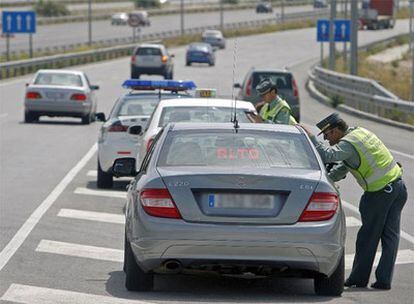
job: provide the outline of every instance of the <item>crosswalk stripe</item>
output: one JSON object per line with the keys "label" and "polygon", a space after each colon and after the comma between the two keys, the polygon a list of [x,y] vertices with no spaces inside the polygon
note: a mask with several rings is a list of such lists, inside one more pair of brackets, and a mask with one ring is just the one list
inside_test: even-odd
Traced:
{"label": "crosswalk stripe", "polygon": [[108,261],[115,262],[123,262],[123,250],[101,247],[83,245],[71,243],[53,241],[49,240],[41,240],[35,251],[39,252],[57,254],[77,257]]}
{"label": "crosswalk stripe", "polygon": [[[89,177],[97,177],[97,170],[89,170],[86,175]],[[132,177],[119,177],[121,178],[118,178],[115,180],[128,181],[132,179]]]}
{"label": "crosswalk stripe", "polygon": [[[399,249],[395,265],[396,264],[410,264],[414,263],[414,251],[409,249],[404,249],[406,250],[400,250]],[[345,269],[350,270],[348,269],[352,269],[352,266],[354,258],[354,254],[347,254],[345,257]],[[374,262],[374,267],[378,266],[379,260],[380,260],[381,252],[377,252],[376,255]]]}
{"label": "crosswalk stripe", "polygon": [[[41,241],[36,249],[36,251],[40,252],[58,254],[86,258],[116,262],[123,262],[123,250],[114,249],[102,247],[90,246],[71,243],[61,242],[46,240],[41,240]],[[414,251],[409,249],[402,250],[399,250],[397,257],[396,264],[410,264],[414,263]],[[345,269],[352,269],[352,265],[354,257],[354,254],[347,254],[345,257]],[[374,262],[374,268],[378,265],[381,253],[377,252]]]}
{"label": "crosswalk stripe", "polygon": [[62,217],[76,219],[95,221],[102,222],[119,224],[123,224],[125,223],[125,219],[124,215],[100,212],[86,211],[82,210],[68,209],[61,209],[58,214],[57,216]]}
{"label": "crosswalk stripe", "polygon": [[84,188],[79,187],[75,189],[75,193],[78,194],[86,195],[99,196],[109,197],[116,198],[126,198],[126,192],[117,191],[103,190],[95,190]]}
{"label": "crosswalk stripe", "polygon": [[354,217],[350,216],[346,217],[346,226],[349,227],[357,227],[362,225],[362,222],[358,219]]}
{"label": "crosswalk stripe", "polygon": [[119,298],[108,296],[96,295],[76,292],[56,289],[47,288],[25,285],[15,284],[11,284],[7,291],[0,299],[4,301],[26,304],[82,304],[86,303],[91,304],[154,304],[146,301]]}

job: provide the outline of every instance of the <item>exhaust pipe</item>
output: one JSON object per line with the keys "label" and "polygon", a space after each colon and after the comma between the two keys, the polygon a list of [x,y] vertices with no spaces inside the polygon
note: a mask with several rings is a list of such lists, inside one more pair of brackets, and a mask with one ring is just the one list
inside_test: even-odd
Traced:
{"label": "exhaust pipe", "polygon": [[163,263],[164,270],[168,273],[180,273],[182,270],[182,265],[179,261],[175,260],[168,260]]}

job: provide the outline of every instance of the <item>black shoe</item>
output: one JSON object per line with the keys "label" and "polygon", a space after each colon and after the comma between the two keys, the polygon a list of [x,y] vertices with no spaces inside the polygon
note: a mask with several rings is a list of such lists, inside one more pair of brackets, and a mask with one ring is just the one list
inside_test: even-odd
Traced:
{"label": "black shoe", "polygon": [[344,283],[344,286],[352,288],[353,287],[362,288],[366,288],[367,286],[367,284],[360,283],[356,282],[353,281],[348,278]]}
{"label": "black shoe", "polygon": [[390,285],[378,282],[375,282],[370,285],[371,289],[372,288],[384,290],[390,290],[391,288],[391,286]]}

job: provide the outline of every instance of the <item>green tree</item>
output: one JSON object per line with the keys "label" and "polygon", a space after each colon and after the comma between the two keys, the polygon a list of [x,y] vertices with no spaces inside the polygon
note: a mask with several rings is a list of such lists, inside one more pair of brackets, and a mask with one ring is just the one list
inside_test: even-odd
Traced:
{"label": "green tree", "polygon": [[39,0],[34,6],[34,10],[41,16],[47,17],[64,16],[69,15],[70,13],[66,6],[63,3],[53,2],[49,0],[45,1],[43,0]]}

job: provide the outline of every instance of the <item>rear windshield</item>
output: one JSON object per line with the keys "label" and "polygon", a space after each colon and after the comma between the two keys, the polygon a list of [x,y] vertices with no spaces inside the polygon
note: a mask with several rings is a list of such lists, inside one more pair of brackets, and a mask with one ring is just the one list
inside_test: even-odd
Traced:
{"label": "rear windshield", "polygon": [[257,88],[255,87],[264,79],[271,79],[278,89],[292,89],[292,75],[288,73],[279,73],[265,72],[262,72],[258,73],[254,73],[253,78],[253,88]]}
{"label": "rear windshield", "polygon": [[[137,96],[131,95],[120,100],[118,104],[111,115],[112,116],[150,116],[157,105],[159,103],[160,97],[156,94],[141,95],[137,94]],[[189,95],[179,94],[162,94],[161,99],[187,98],[189,98]]]}
{"label": "rear windshield", "polygon": [[171,132],[166,139],[163,145],[158,163],[160,167],[168,166],[172,167],[177,166],[229,167],[258,168],[286,168],[307,169],[320,170],[315,155],[308,142],[303,135],[299,134],[283,133],[279,132],[239,130],[238,133],[228,133],[216,130],[207,130],[205,131],[179,131]]}
{"label": "rear windshield", "polygon": [[142,47],[137,49],[136,55],[145,56],[161,56],[161,50],[158,48],[152,48]]}
{"label": "rear windshield", "polygon": [[80,76],[79,75],[60,73],[39,73],[34,82],[34,84],[45,85],[54,85],[69,86],[82,87],[82,80]]}
{"label": "rear windshield", "polygon": [[193,50],[208,52],[209,50],[209,46],[203,45],[190,45],[189,49],[192,51],[195,51]]}
{"label": "rear windshield", "polygon": [[[162,111],[158,127],[162,127],[169,123],[176,122],[230,122],[232,117],[232,108],[226,107],[197,107],[194,106],[190,107],[164,107]],[[244,123],[249,123],[251,122],[248,118],[245,112],[250,110],[238,108],[237,111],[238,121]]]}

